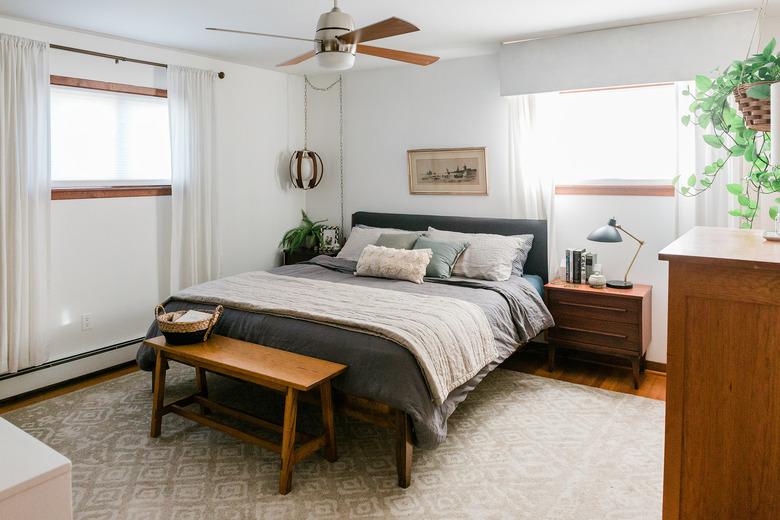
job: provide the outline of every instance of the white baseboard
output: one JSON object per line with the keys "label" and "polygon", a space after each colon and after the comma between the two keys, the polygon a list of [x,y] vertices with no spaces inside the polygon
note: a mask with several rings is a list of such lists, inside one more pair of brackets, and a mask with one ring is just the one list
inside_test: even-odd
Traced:
{"label": "white baseboard", "polygon": [[0,381],[0,401],[40,389],[85,375],[103,370],[134,360],[139,344],[134,343],[125,346],[70,361],[65,362],[12,377]]}

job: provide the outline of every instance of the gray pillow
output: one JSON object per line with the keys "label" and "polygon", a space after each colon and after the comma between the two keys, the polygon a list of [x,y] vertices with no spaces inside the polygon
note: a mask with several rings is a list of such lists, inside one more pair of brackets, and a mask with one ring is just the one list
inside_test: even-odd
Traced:
{"label": "gray pillow", "polygon": [[414,249],[432,249],[433,255],[426,269],[426,277],[435,278],[450,278],[454,265],[464,250],[468,247],[469,243],[462,241],[438,241],[425,237],[420,237],[414,245]]}
{"label": "gray pillow", "polygon": [[375,245],[390,248],[412,250],[420,234],[414,233],[393,233],[391,234],[381,234],[377,240]]}
{"label": "gray pillow", "polygon": [[524,235],[515,235],[511,237],[517,239],[520,247],[518,254],[513,262],[512,270],[512,274],[522,276],[524,271],[524,266],[533,243],[534,235],[530,234],[526,234]]}

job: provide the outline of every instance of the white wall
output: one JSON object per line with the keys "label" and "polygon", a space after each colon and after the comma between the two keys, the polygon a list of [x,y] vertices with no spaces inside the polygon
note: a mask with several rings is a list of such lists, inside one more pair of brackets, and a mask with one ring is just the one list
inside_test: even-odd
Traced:
{"label": "white wall", "polygon": [[[302,131],[298,94],[302,88],[302,78],[157,47],[8,19],[0,17],[0,31],[52,43],[153,61],[224,71],[228,77],[216,81],[218,190],[221,250],[225,275],[279,264],[278,241],[285,230],[297,224],[305,200],[302,192],[291,189],[285,171],[288,152],[300,146]],[[143,198],[58,201],[52,203],[51,335],[50,356],[52,360],[143,336],[152,319],[154,306],[169,295],[170,197]],[[165,69],[143,65],[124,63],[61,51],[51,51],[51,74],[165,88]],[[92,313],[93,331],[81,332],[80,314]]]}
{"label": "white wall", "polygon": [[[499,95],[498,57],[493,55],[445,61],[426,68],[408,66],[353,72],[344,75],[345,169],[345,203],[347,217],[356,210],[511,218],[508,190],[508,125],[507,100]],[[667,267],[657,260],[657,252],[674,239],[675,225],[674,198],[667,197],[557,196],[555,202],[557,228],[556,241],[560,252],[567,247],[586,247],[597,252],[608,276],[621,279],[635,249],[630,240],[619,244],[599,244],[586,242],[587,234],[614,216],[628,229],[647,241],[630,277],[636,282],[654,285],[653,339],[647,358],[658,362],[666,361],[666,303]],[[413,196],[409,194],[406,151],[414,148],[486,146],[488,150],[489,196]],[[321,186],[307,194],[307,209],[313,217],[335,219],[338,215],[337,141],[338,99],[334,95],[310,96],[310,146],[322,153],[326,163],[332,165]],[[318,85],[327,85],[331,78],[316,77],[311,80]]]}

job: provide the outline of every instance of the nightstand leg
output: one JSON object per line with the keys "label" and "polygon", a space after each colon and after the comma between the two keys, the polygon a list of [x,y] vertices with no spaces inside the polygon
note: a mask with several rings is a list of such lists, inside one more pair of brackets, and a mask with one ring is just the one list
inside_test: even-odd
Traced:
{"label": "nightstand leg", "polygon": [[554,343],[548,342],[548,371],[552,372],[555,368],[555,362],[556,348]]}
{"label": "nightstand leg", "polygon": [[646,369],[646,354],[643,354],[640,361],[640,372],[644,373]]}
{"label": "nightstand leg", "polygon": [[640,358],[634,358],[631,360],[632,364],[632,368],[634,385],[634,389],[639,389],[640,369]]}

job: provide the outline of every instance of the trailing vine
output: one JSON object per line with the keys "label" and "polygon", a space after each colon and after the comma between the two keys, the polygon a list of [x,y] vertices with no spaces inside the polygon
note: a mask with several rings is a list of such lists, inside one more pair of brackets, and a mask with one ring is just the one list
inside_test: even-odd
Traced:
{"label": "trailing vine", "polygon": [[[695,197],[710,189],[718,176],[731,158],[741,158],[751,167],[741,183],[728,183],[726,189],[736,197],[739,207],[729,211],[730,215],[742,218],[741,227],[750,229],[762,203],[762,196],[780,192],[780,167],[772,163],[769,155],[771,134],[747,128],[742,117],[732,104],[731,99],[735,88],[743,84],[761,82],[774,82],[780,80],[780,54],[773,53],[777,42],[773,39],[761,52],[741,61],[735,61],[714,79],[700,74],[695,80],[695,93],[686,88],[682,94],[693,98],[689,108],[690,113],[682,116],[682,125],[693,124],[711,132],[703,136],[704,142],[710,147],[725,151],[725,157],[705,166],[702,172],[690,175],[681,186],[679,174],[674,180],[682,196]],[[770,85],[765,83],[749,87],[747,95],[756,99],[766,99],[770,97]],[[772,220],[777,218],[780,198],[774,198],[767,212]]]}

